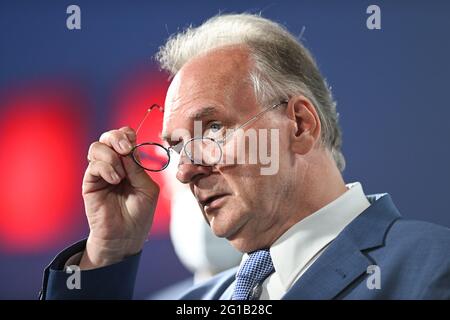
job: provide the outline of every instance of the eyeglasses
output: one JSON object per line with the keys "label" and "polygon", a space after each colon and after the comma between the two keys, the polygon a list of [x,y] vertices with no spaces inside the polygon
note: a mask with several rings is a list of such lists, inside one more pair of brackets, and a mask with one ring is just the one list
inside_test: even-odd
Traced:
{"label": "eyeglasses", "polygon": [[[280,102],[266,108],[236,128],[227,130],[217,127],[213,128],[215,123],[221,125],[217,122],[213,122],[200,137],[195,137],[187,140],[184,144],[181,142],[171,147],[167,147],[155,142],[146,142],[138,144],[132,148],[131,155],[135,163],[145,170],[153,172],[160,172],[167,168],[171,159],[171,154],[179,156],[184,153],[194,165],[213,166],[220,163],[224,154],[223,149],[224,144],[239,130],[243,129],[251,124],[268,112],[284,104],[288,104],[287,99]],[[152,111],[157,110],[164,113],[164,108],[154,103],[146,112],[136,131],[137,134]]]}

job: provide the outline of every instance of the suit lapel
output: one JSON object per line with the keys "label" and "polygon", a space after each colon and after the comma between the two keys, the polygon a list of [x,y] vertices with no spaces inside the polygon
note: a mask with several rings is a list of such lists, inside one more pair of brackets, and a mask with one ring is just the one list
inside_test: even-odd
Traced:
{"label": "suit lapel", "polygon": [[282,299],[332,299],[335,297],[359,277],[367,272],[367,267],[374,263],[361,251],[372,249],[383,245],[385,235],[392,223],[401,216],[399,213],[388,194],[383,195],[367,196],[372,205],[347,226],[329,246],[317,260],[294,284]]}
{"label": "suit lapel", "polygon": [[[224,273],[216,283],[212,289],[207,293],[205,297],[202,298],[205,300],[220,300],[223,294],[228,290],[235,279],[235,275],[237,271],[238,268],[234,268],[225,272]],[[231,298],[231,294],[230,297],[225,297],[221,299],[227,299],[227,300]]]}
{"label": "suit lapel", "polygon": [[345,238],[339,241],[333,242],[322,255],[293,286],[282,299],[331,299],[361,275],[366,272],[367,268],[371,263],[369,259],[364,255],[360,251],[352,242]]}

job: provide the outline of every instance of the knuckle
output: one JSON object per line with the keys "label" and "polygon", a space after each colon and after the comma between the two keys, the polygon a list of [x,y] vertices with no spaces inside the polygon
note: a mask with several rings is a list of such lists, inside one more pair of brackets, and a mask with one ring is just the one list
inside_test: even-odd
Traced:
{"label": "knuckle", "polygon": [[113,145],[119,143],[117,142],[124,138],[127,139],[127,135],[123,132],[117,129],[115,129],[104,133],[101,135],[99,141],[102,143],[109,145]]}
{"label": "knuckle", "polygon": [[119,130],[124,132],[127,133],[134,134],[135,132],[132,128],[128,126],[123,126],[125,127],[121,127]]}
{"label": "knuckle", "polygon": [[96,165],[97,161],[95,160],[91,160],[93,161],[90,161],[86,170],[87,172],[92,173],[94,172]]}
{"label": "knuckle", "polygon": [[115,151],[120,151],[120,141],[124,139],[127,140],[128,140],[126,134],[118,130],[113,130],[112,132],[111,130],[108,136],[108,144],[115,148],[117,150]]}
{"label": "knuckle", "polygon": [[101,150],[101,146],[103,146],[104,145],[100,142],[97,141],[93,143],[89,146],[88,155],[88,160],[90,160],[92,161],[97,159],[98,157],[99,150]]}
{"label": "knuckle", "polygon": [[125,126],[119,129],[119,130],[124,133],[125,133],[129,140],[134,141],[136,138],[136,134],[135,130],[128,126]]}
{"label": "knuckle", "polygon": [[102,133],[99,139],[99,141],[104,143],[109,141],[110,136],[112,131],[109,131]]}
{"label": "knuckle", "polygon": [[96,141],[92,143],[91,143],[88,150],[88,154],[92,154],[95,148],[97,148],[100,143],[101,142]]}
{"label": "knuckle", "polygon": [[110,169],[111,166],[105,162],[101,161],[96,161],[94,165],[95,171],[102,175],[106,174],[104,173],[109,173]]}
{"label": "knuckle", "polygon": [[111,139],[117,140],[116,141],[123,137],[125,134],[122,132],[118,130],[114,130],[110,132]]}
{"label": "knuckle", "polygon": [[104,161],[113,166],[120,164],[120,160],[117,154],[117,153],[110,149],[109,152],[105,152],[104,155]]}
{"label": "knuckle", "polygon": [[120,140],[124,140],[124,139],[131,142],[127,133],[122,131],[117,131],[117,137],[118,141]]}
{"label": "knuckle", "polygon": [[117,130],[111,133],[111,143],[114,148],[117,152],[121,154],[125,154],[131,151],[132,146],[132,142],[127,135],[122,131]]}

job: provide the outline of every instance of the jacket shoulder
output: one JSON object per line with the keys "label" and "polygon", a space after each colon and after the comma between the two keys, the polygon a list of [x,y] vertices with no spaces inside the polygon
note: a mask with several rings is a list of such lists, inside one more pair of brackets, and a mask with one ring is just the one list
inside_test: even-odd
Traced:
{"label": "jacket shoulder", "polygon": [[425,247],[446,248],[450,249],[450,230],[449,228],[432,223],[421,221],[405,219],[402,218],[395,221],[386,235],[386,242],[388,243],[394,241],[401,241],[398,243],[407,243],[416,245],[420,244]]}

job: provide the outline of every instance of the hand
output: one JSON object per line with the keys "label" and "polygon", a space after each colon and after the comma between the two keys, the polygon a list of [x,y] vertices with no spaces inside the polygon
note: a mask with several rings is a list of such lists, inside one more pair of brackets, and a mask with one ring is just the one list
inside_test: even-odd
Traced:
{"label": "hand", "polygon": [[80,263],[80,269],[90,269],[108,265],[121,261],[126,257],[135,254],[141,250],[151,227],[159,193],[159,187],[142,168],[135,163],[129,154],[136,141],[136,135],[134,130],[128,127],[124,127],[118,130],[111,130],[101,135],[99,141],[91,144],[88,154],[89,165],[84,175],[82,191],[87,218],[89,223],[90,231],[85,251]]}

